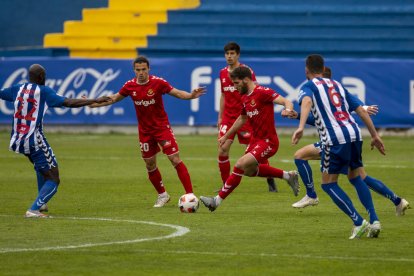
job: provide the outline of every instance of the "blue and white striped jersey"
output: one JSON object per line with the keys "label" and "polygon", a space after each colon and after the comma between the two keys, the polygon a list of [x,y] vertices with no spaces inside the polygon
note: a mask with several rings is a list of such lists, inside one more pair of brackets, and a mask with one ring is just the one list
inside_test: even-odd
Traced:
{"label": "blue and white striped jersey", "polygon": [[46,86],[29,83],[24,83],[0,90],[0,99],[6,100],[14,103],[14,111],[10,144],[10,150],[18,153],[29,154],[38,150],[44,143],[45,138],[42,131],[43,125],[43,118],[49,106],[52,107],[61,107],[66,98],[59,95],[52,89]]}
{"label": "blue and white striped jersey", "polygon": [[312,100],[313,103],[311,109],[320,138],[323,145],[335,145],[349,143],[355,141],[362,141],[361,132],[358,125],[355,120],[349,113],[361,104],[355,101],[357,98],[352,96],[340,83],[332,79],[322,78],[314,78],[303,85],[299,95],[299,104],[301,104],[304,97],[309,96]]}

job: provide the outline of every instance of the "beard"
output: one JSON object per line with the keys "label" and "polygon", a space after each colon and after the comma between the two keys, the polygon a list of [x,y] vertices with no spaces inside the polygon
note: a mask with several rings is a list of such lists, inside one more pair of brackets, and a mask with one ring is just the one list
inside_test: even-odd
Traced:
{"label": "beard", "polygon": [[248,93],[248,86],[247,85],[243,85],[243,87],[242,85],[239,91],[241,95],[244,95]]}

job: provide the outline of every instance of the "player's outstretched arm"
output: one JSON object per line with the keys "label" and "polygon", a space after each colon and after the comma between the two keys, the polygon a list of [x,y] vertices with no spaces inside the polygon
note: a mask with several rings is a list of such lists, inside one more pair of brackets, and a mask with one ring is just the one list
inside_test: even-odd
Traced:
{"label": "player's outstretched arm", "polygon": [[74,108],[86,106],[93,104],[103,104],[112,101],[110,97],[104,96],[103,96],[96,99],[74,99],[66,98],[63,103],[63,106],[71,108]]}
{"label": "player's outstretched arm", "polygon": [[285,113],[287,117],[292,116],[294,116],[294,107],[292,102],[280,95],[273,101],[276,104],[283,105],[285,108],[286,113]]}
{"label": "player's outstretched arm", "polygon": [[302,137],[305,126],[310,112],[312,104],[312,100],[309,96],[305,96],[302,100],[301,105],[301,114],[299,126],[297,130],[294,133],[292,137],[291,144],[296,145]]}
{"label": "player's outstretched arm", "polygon": [[206,93],[206,91],[205,87],[200,87],[193,89],[191,93],[181,90],[174,88],[169,92],[169,94],[177,98],[182,99],[189,100],[198,98]]}
{"label": "player's outstretched arm", "polygon": [[372,121],[368,114],[368,112],[364,110],[363,106],[359,106],[355,111],[359,116],[366,126],[371,135],[371,150],[375,147],[379,150],[381,154],[385,155],[385,147],[381,139],[378,134]]}
{"label": "player's outstretched arm", "polygon": [[370,106],[364,105],[363,108],[367,111],[370,116],[375,116],[379,111],[378,105],[368,105]]}
{"label": "player's outstretched arm", "polygon": [[110,101],[103,102],[99,103],[97,102],[90,105],[89,107],[93,108],[105,106],[113,104],[120,101],[124,99],[125,97],[118,93],[109,95]]}

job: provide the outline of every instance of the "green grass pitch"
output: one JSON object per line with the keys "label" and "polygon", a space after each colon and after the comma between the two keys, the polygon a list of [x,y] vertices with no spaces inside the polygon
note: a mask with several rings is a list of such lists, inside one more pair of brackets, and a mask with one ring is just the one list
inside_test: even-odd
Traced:
{"label": "green grass pitch", "polygon": [[[407,210],[405,217],[396,217],[394,205],[387,199],[372,192],[374,201],[383,229],[378,239],[348,240],[352,225],[351,221],[337,208],[320,188],[319,161],[311,161],[320,205],[300,210],[293,209],[290,205],[304,196],[304,186],[296,199],[284,180],[277,180],[279,193],[268,193],[265,179],[244,177],[241,184],[215,212],[211,213],[202,205],[196,214],[180,214],[177,204],[178,199],[184,192],[174,169],[164,155],[158,154],[158,163],[166,187],[173,199],[165,208],[152,208],[157,194],[147,178],[144,164],[140,157],[136,135],[110,134],[52,134],[46,135],[59,161],[61,183],[58,192],[49,204],[51,219],[24,219],[24,213],[36,196],[37,190],[35,175],[31,165],[25,157],[8,151],[9,133],[0,132],[0,275],[237,275],[414,275],[414,210]],[[409,137],[384,137],[387,153],[385,157],[369,149],[369,139],[365,138],[364,161],[368,174],[382,180],[395,192],[414,204],[413,169],[414,140]],[[216,159],[217,152],[216,137],[212,136],[177,136],[181,157],[187,166],[191,175],[196,195],[212,195],[221,186]],[[290,137],[281,135],[279,151],[270,161],[273,166],[288,170],[295,169],[292,156],[299,147],[317,141],[316,137],[305,137],[297,147],[290,146]],[[360,213],[368,217],[349,182],[342,176],[339,183],[351,197]],[[183,235],[167,239],[162,238],[177,232],[165,224],[186,227],[191,231]],[[234,143],[231,154],[232,166],[244,150],[240,145]]]}

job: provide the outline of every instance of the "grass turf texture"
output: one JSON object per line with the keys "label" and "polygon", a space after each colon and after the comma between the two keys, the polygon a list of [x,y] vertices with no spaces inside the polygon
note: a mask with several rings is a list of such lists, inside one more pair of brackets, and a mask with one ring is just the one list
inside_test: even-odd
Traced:
{"label": "grass turf texture", "polygon": [[[158,163],[166,187],[173,200],[164,208],[151,208],[156,199],[155,191],[147,178],[144,162],[140,158],[136,135],[108,134],[49,134],[48,139],[59,161],[61,184],[58,192],[49,204],[50,214],[56,218],[47,220],[23,218],[24,213],[37,195],[36,179],[32,166],[25,157],[8,151],[9,133],[1,132],[0,137],[0,250],[22,248],[39,248],[98,243],[164,236],[173,233],[174,229],[144,224],[114,221],[74,220],[68,218],[109,218],[121,220],[150,221],[158,223],[179,225],[189,228],[190,232],[181,237],[137,243],[33,252],[0,252],[0,275],[76,274],[81,275],[114,274],[121,275],[184,275],[197,273],[203,275],[252,275],[267,274],[290,275],[342,274],[414,275],[414,210],[408,210],[405,217],[395,217],[395,206],[387,199],[372,192],[374,201],[383,229],[378,239],[348,240],[352,223],[320,188],[319,161],[311,161],[320,204],[316,207],[299,210],[290,207],[305,194],[303,184],[299,196],[295,198],[287,184],[277,179],[279,193],[268,193],[265,179],[244,177],[241,184],[215,212],[211,213],[202,205],[196,214],[181,214],[176,203],[184,192],[174,169],[164,155],[158,154]],[[378,152],[369,150],[369,139],[365,138],[364,161],[368,174],[383,181],[395,192],[414,204],[413,167],[412,157],[414,146],[413,138],[384,137],[388,156],[382,157]],[[191,175],[196,195],[215,195],[214,191],[221,186],[216,159],[216,136],[178,136],[181,157],[187,166]],[[305,137],[297,147],[290,146],[290,136],[281,136],[279,152],[270,161],[272,165],[287,170],[295,169],[292,156],[299,147],[317,141],[316,137]],[[360,213],[368,217],[351,186],[343,175],[338,182],[350,196]],[[240,145],[234,143],[231,154],[232,165],[244,150]]]}

